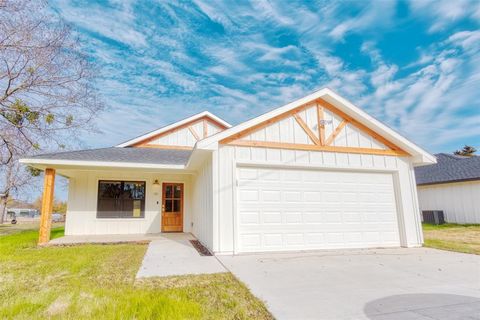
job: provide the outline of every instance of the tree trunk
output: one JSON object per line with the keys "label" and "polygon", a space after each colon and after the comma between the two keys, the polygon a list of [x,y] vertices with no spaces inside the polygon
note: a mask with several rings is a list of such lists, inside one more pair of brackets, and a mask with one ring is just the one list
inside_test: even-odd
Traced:
{"label": "tree trunk", "polygon": [[0,200],[0,225],[4,223],[5,213],[6,213],[7,197],[1,197]]}

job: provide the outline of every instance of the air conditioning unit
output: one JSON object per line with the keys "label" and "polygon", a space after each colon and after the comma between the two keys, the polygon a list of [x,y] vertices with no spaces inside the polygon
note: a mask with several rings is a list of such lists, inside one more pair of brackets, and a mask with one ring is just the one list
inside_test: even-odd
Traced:
{"label": "air conditioning unit", "polygon": [[424,210],[426,211],[422,211],[423,221],[425,223],[437,225],[445,224],[444,213],[442,210]]}

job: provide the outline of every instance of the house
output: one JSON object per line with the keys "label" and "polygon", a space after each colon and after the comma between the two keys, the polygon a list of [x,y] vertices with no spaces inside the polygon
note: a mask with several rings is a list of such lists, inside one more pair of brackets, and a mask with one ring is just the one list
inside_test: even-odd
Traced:
{"label": "house", "polygon": [[443,210],[445,221],[452,223],[457,223],[464,224],[471,223],[480,224],[480,156],[472,156],[470,157],[441,153],[436,155],[438,163],[416,168],[415,172],[418,189],[419,204],[422,211],[427,210]]}
{"label": "house", "polygon": [[403,247],[421,246],[423,240],[413,167],[436,162],[433,156],[329,89],[322,89],[255,118],[233,126],[206,111],[110,148],[47,154],[21,159],[23,163],[45,170],[44,221],[40,230],[40,243],[48,241],[49,219],[55,172],[69,179],[68,211],[65,231],[67,235],[156,233],[161,232],[191,232],[210,250],[218,254],[334,248]]}
{"label": "house", "polygon": [[39,216],[39,212],[37,209],[31,208],[21,207],[23,208],[15,208],[7,207],[6,214],[7,218],[12,219],[13,217],[20,218],[38,218]]}

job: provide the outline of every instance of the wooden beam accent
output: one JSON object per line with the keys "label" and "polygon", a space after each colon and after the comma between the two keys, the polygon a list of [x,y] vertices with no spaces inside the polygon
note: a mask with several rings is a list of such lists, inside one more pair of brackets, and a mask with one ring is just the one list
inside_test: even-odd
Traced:
{"label": "wooden beam accent", "polygon": [[203,138],[206,138],[208,135],[208,124],[206,120],[203,120]]}
{"label": "wooden beam accent", "polygon": [[319,135],[320,145],[325,145],[325,126],[323,122],[324,118],[324,112],[323,107],[317,104],[317,121],[318,131]]}
{"label": "wooden beam accent", "polygon": [[363,131],[371,136],[391,149],[407,155],[410,155],[399,147],[374,131],[356,120],[333,105],[323,99],[320,98],[316,100],[325,108],[347,120],[359,129]]}
{"label": "wooden beam accent", "polygon": [[51,219],[52,214],[54,197],[55,170],[55,169],[50,168],[46,168],[44,174],[44,183],[42,200],[41,213],[38,245],[44,245],[48,243],[50,239],[50,235],[52,218]]}
{"label": "wooden beam accent", "polygon": [[239,132],[223,139],[218,143],[225,144],[237,140],[249,134],[259,130],[272,124],[276,122],[284,119],[312,105],[313,102],[308,102],[308,103],[301,105],[298,107],[278,115],[264,121]]}
{"label": "wooden beam accent", "polygon": [[174,149],[183,150],[191,150],[193,149],[193,145],[192,147],[188,146],[170,145],[164,145],[150,144],[146,144],[138,147],[136,148],[148,148],[167,149],[171,149],[176,150]]}
{"label": "wooden beam accent", "polygon": [[360,154],[386,155],[391,156],[408,156],[408,154],[402,151],[390,150],[367,148],[352,147],[330,146],[325,145],[325,146],[318,145],[285,143],[277,142],[258,141],[246,140],[237,140],[228,144],[233,146],[250,147],[260,147],[264,148],[285,149],[294,150],[317,151]]}
{"label": "wooden beam accent", "polygon": [[197,141],[201,140],[200,139],[199,135],[196,132],[192,126],[188,126],[188,129],[192,135],[193,135],[196,140]]}
{"label": "wooden beam accent", "polygon": [[320,141],[315,135],[313,132],[298,114],[299,113],[294,113],[293,116],[297,122],[302,128],[305,132],[316,145],[320,145]]}
{"label": "wooden beam accent", "polygon": [[340,123],[331,134],[327,140],[325,141],[325,145],[331,145],[331,144],[341,131],[346,125],[347,125],[348,121],[344,119]]}

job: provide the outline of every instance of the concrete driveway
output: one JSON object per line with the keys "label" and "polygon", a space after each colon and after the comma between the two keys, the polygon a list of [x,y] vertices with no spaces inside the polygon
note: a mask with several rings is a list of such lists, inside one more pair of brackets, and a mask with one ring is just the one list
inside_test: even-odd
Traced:
{"label": "concrete driveway", "polygon": [[328,251],[305,253],[284,253],[230,256],[219,256],[222,263],[251,289],[255,295],[265,301],[269,309],[277,319],[413,319],[417,320],[448,319],[480,319],[480,256],[457,253],[424,248],[406,249],[391,249]]}

